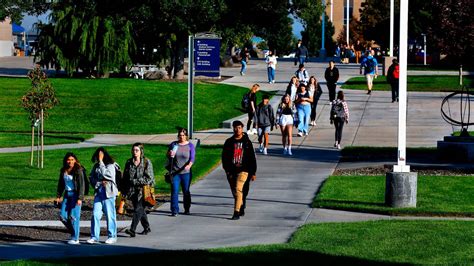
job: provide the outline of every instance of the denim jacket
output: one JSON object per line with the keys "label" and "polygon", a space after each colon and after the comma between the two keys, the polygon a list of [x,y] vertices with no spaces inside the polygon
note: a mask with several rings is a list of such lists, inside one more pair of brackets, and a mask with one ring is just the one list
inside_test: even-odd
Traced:
{"label": "denim jacket", "polygon": [[[96,197],[98,192],[101,187],[105,190],[107,199],[108,198],[114,197],[118,195],[118,191],[115,178],[115,163],[106,165],[102,162],[98,162],[100,163],[96,163],[91,171],[90,180],[91,185],[96,189],[94,194]],[[103,185],[102,181],[106,181],[105,186]]]}

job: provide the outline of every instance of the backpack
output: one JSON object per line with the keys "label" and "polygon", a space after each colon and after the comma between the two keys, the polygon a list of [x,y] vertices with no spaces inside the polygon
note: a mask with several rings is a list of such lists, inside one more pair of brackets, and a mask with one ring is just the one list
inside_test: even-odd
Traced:
{"label": "backpack", "polygon": [[395,79],[399,79],[399,65],[396,65],[394,68],[393,72],[392,73],[392,77]]}
{"label": "backpack", "polygon": [[343,103],[342,101],[338,101],[335,103],[333,103],[331,110],[331,116],[333,119],[336,118],[340,118],[345,119],[346,116],[344,108]]}
{"label": "backpack", "polygon": [[241,105],[242,109],[247,110],[249,109],[250,105],[250,92],[244,94],[241,101]]}
{"label": "backpack", "polygon": [[365,71],[366,73],[370,73],[374,72],[375,68],[375,62],[374,58],[367,58],[365,65]]}

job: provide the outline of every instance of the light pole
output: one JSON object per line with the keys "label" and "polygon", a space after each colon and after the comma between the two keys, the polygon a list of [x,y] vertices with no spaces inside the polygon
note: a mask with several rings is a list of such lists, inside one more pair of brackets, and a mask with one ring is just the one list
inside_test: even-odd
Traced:
{"label": "light pole", "polygon": [[348,46],[349,44],[349,20],[350,22],[349,15],[349,0],[346,0],[346,19],[347,17],[346,24],[346,42]]}
{"label": "light pole", "polygon": [[386,173],[386,182],[385,201],[386,205],[397,208],[404,207],[416,207],[417,195],[417,172],[410,172],[410,166],[406,164],[406,130],[407,108],[407,64],[408,42],[408,0],[400,0],[400,34],[399,53],[400,61],[399,66],[400,70],[399,77],[399,99],[398,122],[398,152],[397,165],[393,165],[393,172]]}
{"label": "light pole", "polygon": [[394,28],[394,0],[390,0],[390,39],[389,50],[389,54],[392,58],[394,56],[393,51],[393,46]]}
{"label": "light pole", "polygon": [[330,0],[330,21],[333,22],[333,0]]}
{"label": "light pole", "polygon": [[322,14],[322,39],[320,53],[320,58],[324,58],[326,57],[325,44],[325,0],[322,0],[323,11]]}
{"label": "light pole", "polygon": [[427,53],[426,38],[426,34],[424,33],[420,34],[423,36],[424,48],[423,47],[424,53],[424,65],[428,64],[427,63],[426,61]]}

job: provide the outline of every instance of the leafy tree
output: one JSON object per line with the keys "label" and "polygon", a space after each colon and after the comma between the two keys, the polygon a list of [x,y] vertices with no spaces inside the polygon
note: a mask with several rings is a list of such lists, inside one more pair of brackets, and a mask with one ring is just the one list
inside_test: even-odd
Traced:
{"label": "leafy tree", "polygon": [[302,33],[303,43],[307,46],[308,50],[311,54],[316,54],[321,46],[321,15],[324,9],[322,5],[321,1],[302,0],[294,0],[291,9],[293,13],[301,22],[303,26],[304,30]]}
{"label": "leafy tree", "polygon": [[16,23],[20,23],[23,17],[23,13],[34,14],[40,14],[44,12],[48,9],[49,5],[46,1],[42,0],[2,0],[0,3],[0,21],[4,21],[6,17],[9,17],[12,21]]}
{"label": "leafy tree", "polygon": [[80,68],[87,74],[95,74],[101,76],[108,76],[109,70],[124,69],[124,66],[131,63],[130,52],[134,47],[131,22],[118,14],[109,14],[104,7],[99,5],[99,1],[88,0],[74,1],[69,0],[56,3],[52,5],[51,24],[40,24],[39,49],[37,55],[44,64],[53,64],[58,68],[63,67],[70,76]]}
{"label": "leafy tree", "polygon": [[435,45],[436,50],[449,56],[451,63],[469,65],[473,65],[474,56],[473,52],[474,48],[473,39],[474,41],[474,20],[472,15],[474,11],[474,2],[470,0],[432,0],[432,13],[433,17],[429,27],[428,36]]}
{"label": "leafy tree", "polygon": [[[44,118],[48,118],[48,111],[58,104],[60,102],[56,97],[55,91],[50,81],[38,65],[33,70],[28,73],[28,76],[31,81],[32,86],[30,90],[22,97],[21,102],[22,106],[28,113],[28,117],[31,121],[32,133],[31,160],[31,165],[33,165],[34,129],[36,125],[40,124],[41,146],[41,154],[43,155],[43,140]],[[38,160],[39,167],[43,168],[43,156]]]}

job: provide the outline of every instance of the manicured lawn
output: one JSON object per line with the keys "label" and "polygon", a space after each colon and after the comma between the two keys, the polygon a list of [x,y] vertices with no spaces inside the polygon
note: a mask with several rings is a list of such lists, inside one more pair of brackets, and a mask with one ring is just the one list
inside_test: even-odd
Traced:
{"label": "manicured lawn", "polygon": [[[45,132],[82,133],[113,133],[136,134],[151,134],[175,132],[176,126],[187,126],[187,83],[112,78],[108,79],[73,79],[53,78],[51,80],[61,103],[53,109],[50,116],[45,122]],[[194,103],[194,126],[195,130],[218,128],[221,122],[243,113],[239,110],[241,98],[248,88],[220,84],[196,83],[195,88]],[[29,80],[25,78],[0,78],[0,132],[11,131],[30,132],[30,122],[25,111],[20,107],[20,99],[30,86]]]}
{"label": "manicured lawn", "polygon": [[[459,76],[408,76],[408,91],[459,91]],[[367,90],[366,80],[365,77],[361,76],[349,79],[342,87],[344,89]],[[374,82],[373,90],[391,91],[390,85],[386,81],[386,76],[379,76]],[[474,87],[474,76],[465,76],[463,84],[467,86]]]}
{"label": "manicured lawn", "polygon": [[[0,196],[0,200],[19,199],[33,199],[50,198],[55,197],[59,172],[62,164],[63,157],[68,150],[52,150],[50,151],[45,151],[45,168],[40,170],[29,166],[29,153],[0,154]],[[221,146],[200,146],[197,150],[195,165],[193,167],[193,179],[196,180],[202,177],[212,169],[220,162]],[[167,146],[163,145],[145,145],[145,155],[152,160],[156,183],[157,193],[170,193],[170,186],[164,182],[163,174],[165,173],[164,167],[166,158],[165,155]],[[131,157],[130,149],[131,145],[109,147],[106,148],[119,164],[123,168],[127,159]],[[95,148],[85,148],[72,150],[89,172],[92,168],[92,164],[90,160]]]}
{"label": "manicured lawn", "polygon": [[[7,147],[31,146],[31,133],[4,133],[0,132],[0,148]],[[93,137],[93,134],[59,134],[45,134],[44,139],[44,144],[47,145],[59,144],[72,143],[78,143]],[[35,146],[37,145],[38,141],[35,135]]]}
{"label": "manicured lawn", "polygon": [[[343,162],[344,161],[372,160],[385,160],[396,159],[398,150],[397,147],[379,147],[357,146],[346,146],[341,152]],[[406,149],[407,158],[411,158],[415,156],[419,157],[421,156],[425,158],[430,157],[436,157],[437,153],[437,149],[430,147],[411,147]]]}
{"label": "manicured lawn", "polygon": [[[314,265],[377,265],[422,264],[437,264],[472,265],[474,258],[474,223],[465,221],[376,221],[374,222],[340,223],[312,224],[306,225],[299,229],[287,244],[265,245],[195,251],[162,251],[137,255],[109,256],[70,259],[61,261],[48,261],[52,264],[61,263],[71,263],[85,265],[92,263],[96,265],[110,264],[133,265],[137,260],[146,261],[157,261],[165,265]],[[7,263],[9,265],[22,265],[28,261]]]}
{"label": "manicured lawn", "polygon": [[467,216],[474,217],[474,176],[418,176],[417,208],[389,208],[384,205],[385,185],[385,176],[330,176],[324,184],[320,192],[316,197],[313,204],[314,207],[318,207],[336,209],[397,215],[425,215],[458,216]]}

